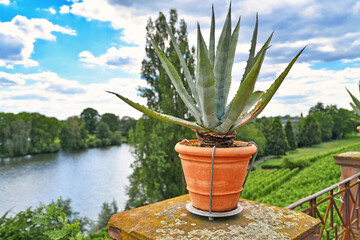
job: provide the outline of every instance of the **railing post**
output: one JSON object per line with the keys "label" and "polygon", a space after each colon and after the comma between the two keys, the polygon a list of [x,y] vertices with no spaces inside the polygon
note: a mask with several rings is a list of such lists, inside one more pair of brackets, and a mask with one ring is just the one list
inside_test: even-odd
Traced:
{"label": "railing post", "polygon": [[343,239],[346,240],[351,240],[351,227],[352,229],[351,222],[350,214],[351,210],[350,205],[351,204],[350,197],[350,182],[348,182],[344,184],[345,189],[344,196],[344,203],[342,211],[342,213],[344,221],[345,234]]}
{"label": "railing post", "polygon": [[[350,189],[350,185],[358,181],[358,177],[350,182],[343,184],[346,186],[341,186],[340,185],[341,189],[345,188],[344,196],[344,204],[342,210],[342,215],[344,219],[345,226],[343,226],[346,230],[344,237],[344,239],[352,239],[350,231],[352,230],[357,237],[359,236],[359,232],[356,227],[352,227],[352,222],[357,219],[356,208],[360,205],[359,196],[359,184],[351,188]],[[349,152],[340,154],[334,156],[335,163],[341,166],[341,180],[348,178],[360,172],[360,152]],[[353,202],[350,195],[351,194],[356,202]]]}

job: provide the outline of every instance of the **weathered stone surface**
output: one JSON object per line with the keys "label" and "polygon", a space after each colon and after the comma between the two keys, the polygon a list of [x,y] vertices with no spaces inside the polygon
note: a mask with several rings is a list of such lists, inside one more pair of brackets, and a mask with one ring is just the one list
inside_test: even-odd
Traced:
{"label": "weathered stone surface", "polygon": [[311,239],[318,232],[320,221],[309,216],[303,213],[259,203],[243,199],[241,199],[240,204],[243,208],[242,212],[236,216],[224,218],[217,218],[210,222],[208,218],[197,216],[187,211],[185,207],[190,201],[189,195],[184,195],[179,197],[113,215],[109,222],[109,234],[114,239],[152,239],[156,240],[165,239],[214,239],[218,240],[225,239],[255,239]]}

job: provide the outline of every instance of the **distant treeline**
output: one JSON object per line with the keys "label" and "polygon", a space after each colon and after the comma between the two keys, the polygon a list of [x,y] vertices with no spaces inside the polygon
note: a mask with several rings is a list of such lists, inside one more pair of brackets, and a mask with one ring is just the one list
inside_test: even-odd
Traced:
{"label": "distant treeline", "polygon": [[329,105],[325,107],[322,103],[317,103],[316,105],[310,108],[307,116],[294,117],[288,116],[270,118],[264,117],[256,119],[250,123],[245,125],[237,130],[237,139],[247,141],[255,141],[259,147],[259,152],[261,156],[268,155],[285,155],[286,151],[294,150],[298,147],[308,147],[319,143],[342,138],[348,133],[356,131],[357,119],[357,115],[347,109],[339,108],[335,105]]}
{"label": "distant treeline", "polygon": [[38,113],[32,113],[24,112],[17,114],[0,112],[0,157],[8,157],[32,154],[56,152],[61,149],[66,150],[73,150],[114,145],[120,145],[123,141],[127,141],[129,130],[135,127],[136,123],[135,119],[126,116],[121,118],[111,113],[106,113],[100,116],[95,109],[87,108],[82,111],[80,115],[70,117],[65,121],[60,121],[53,117],[48,117]]}

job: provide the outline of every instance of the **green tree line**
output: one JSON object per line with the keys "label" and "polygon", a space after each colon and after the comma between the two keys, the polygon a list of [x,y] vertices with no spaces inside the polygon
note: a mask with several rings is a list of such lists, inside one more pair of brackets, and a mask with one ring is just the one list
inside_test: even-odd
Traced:
{"label": "green tree line", "polygon": [[61,149],[66,150],[73,150],[114,145],[119,145],[128,139],[128,132],[135,127],[136,120],[126,116],[120,119],[115,114],[107,113],[100,115],[95,109],[87,108],[82,111],[80,115],[70,117],[65,121],[61,121],[53,117],[48,117],[38,113],[34,113],[22,112],[17,114],[0,112],[0,157],[10,157],[30,154],[34,154],[56,152]]}

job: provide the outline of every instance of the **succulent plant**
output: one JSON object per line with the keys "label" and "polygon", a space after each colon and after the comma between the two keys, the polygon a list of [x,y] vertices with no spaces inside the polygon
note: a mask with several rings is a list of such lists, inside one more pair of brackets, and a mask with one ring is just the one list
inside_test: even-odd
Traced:
{"label": "succulent plant", "polygon": [[[350,104],[353,110],[356,114],[360,116],[360,102],[346,87],[346,89],[351,97],[353,102],[351,103]],[[360,80],[359,82],[359,93],[360,91]]]}
{"label": "succulent plant", "polygon": [[185,88],[182,80],[172,64],[152,39],[150,39],[160,59],[163,66],[170,78],[177,91],[192,115],[196,119],[196,123],[153,111],[141,105],[134,102],[119,94],[111,92],[124,101],[136,109],[150,116],[160,120],[176,123],[195,130],[202,146],[214,146],[229,147],[233,142],[235,135],[235,130],[242,126],[260,114],[277,90],[304,48],[295,56],[285,69],[269,88],[266,92],[253,90],[257,79],[267,50],[273,34],[272,32],[269,37],[258,53],[255,55],[258,27],[258,18],[256,15],[256,22],[251,42],[250,52],[245,70],[240,85],[234,98],[227,104],[228,96],[231,83],[231,75],[239,33],[240,25],[240,17],[233,32],[231,32],[231,4],[215,51],[215,25],[214,8],[212,8],[212,14],[210,32],[209,48],[207,47],[200,30],[199,23],[197,27],[197,54],[196,75],[195,80],[190,73],[171,30],[167,25],[167,30],[181,63],[188,84],[191,91],[189,94]]}

